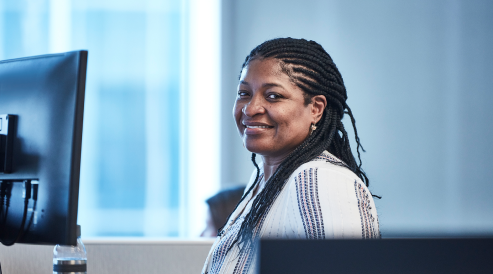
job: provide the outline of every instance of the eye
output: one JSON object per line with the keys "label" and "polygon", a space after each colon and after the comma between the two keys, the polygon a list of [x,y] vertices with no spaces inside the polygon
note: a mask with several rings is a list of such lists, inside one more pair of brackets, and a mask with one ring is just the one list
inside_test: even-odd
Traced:
{"label": "eye", "polygon": [[283,96],[277,93],[269,93],[267,96],[267,98],[272,100],[276,100],[284,98]]}
{"label": "eye", "polygon": [[249,93],[247,91],[243,90],[239,90],[237,95],[239,96],[237,97],[244,97],[249,96]]}

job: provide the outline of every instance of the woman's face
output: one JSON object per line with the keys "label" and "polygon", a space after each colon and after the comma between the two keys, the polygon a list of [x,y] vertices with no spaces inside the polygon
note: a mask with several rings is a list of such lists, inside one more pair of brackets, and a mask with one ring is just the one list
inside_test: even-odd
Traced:
{"label": "woman's face", "polygon": [[[260,60],[254,59],[242,70],[238,87],[238,92],[234,108],[234,116],[239,133],[243,140],[245,147],[250,151],[267,157],[283,159],[306,139],[309,134],[311,124],[318,122],[322,115],[325,104],[311,103],[305,107],[303,91],[292,82],[286,74],[282,72],[278,61],[273,58]],[[315,96],[319,99],[324,96]],[[325,102],[325,98],[321,99]]]}

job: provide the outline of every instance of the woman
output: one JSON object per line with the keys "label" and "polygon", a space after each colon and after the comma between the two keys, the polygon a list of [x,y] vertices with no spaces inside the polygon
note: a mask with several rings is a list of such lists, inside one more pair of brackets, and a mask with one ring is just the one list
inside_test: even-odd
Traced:
{"label": "woman", "polygon": [[[371,194],[367,189],[368,179],[361,168],[360,145],[352,113],[346,102],[346,90],[340,73],[327,52],[317,42],[301,39],[281,38],[267,41],[253,49],[243,64],[239,81],[238,92],[233,112],[237,127],[246,149],[252,152],[252,161],[256,168],[241,200],[220,232],[211,249],[202,273],[253,273],[255,243],[259,237],[276,238],[323,239],[336,238],[380,238],[377,214]],[[359,165],[350,150],[348,135],[342,123],[343,114],[349,114],[355,132]],[[263,162],[259,166],[255,161],[258,154]]]}

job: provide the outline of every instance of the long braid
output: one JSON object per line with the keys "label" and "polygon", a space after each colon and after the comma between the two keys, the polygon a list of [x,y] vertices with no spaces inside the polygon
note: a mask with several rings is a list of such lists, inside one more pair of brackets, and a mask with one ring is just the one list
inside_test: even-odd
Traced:
{"label": "long braid", "polygon": [[[246,58],[242,66],[242,70],[253,60],[258,59],[273,58],[278,60],[282,69],[298,87],[302,89],[308,99],[304,103],[308,104],[314,95],[324,95],[328,101],[322,117],[317,124],[317,129],[300,145],[286,157],[266,183],[264,188],[254,200],[250,211],[246,216],[231,247],[236,243],[240,243],[240,249],[242,253],[254,237],[253,233],[283,188],[290,175],[301,165],[312,160],[326,149],[345,163],[335,162],[333,163],[351,169],[368,187],[369,181],[365,173],[361,168],[360,147],[364,152],[356,129],[354,116],[346,103],[347,95],[342,76],[328,53],[318,43],[302,39],[280,38],[267,41],[253,49]],[[343,114],[348,114],[351,119],[357,145],[356,150],[358,155],[359,165],[356,161],[351,151],[348,135],[342,123]],[[252,160],[257,170],[257,175],[255,181],[242,199],[258,184],[260,170],[255,160],[255,153],[252,153]]]}
{"label": "long braid", "polygon": [[236,210],[237,208],[241,203],[255,187],[258,183],[258,181],[260,174],[260,170],[258,165],[255,160],[257,154],[253,153],[252,154],[251,160],[256,168],[256,177],[253,184],[251,186],[247,191],[247,192],[243,194],[240,200],[237,204],[232,212],[231,212],[226,220],[226,222],[223,226],[218,229],[218,234],[219,236],[223,234],[224,232],[223,228],[226,226],[227,222],[231,216]]}

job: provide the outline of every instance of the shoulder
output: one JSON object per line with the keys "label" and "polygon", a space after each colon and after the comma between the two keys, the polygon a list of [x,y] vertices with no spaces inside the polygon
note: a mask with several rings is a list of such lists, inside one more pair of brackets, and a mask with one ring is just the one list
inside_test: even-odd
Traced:
{"label": "shoulder", "polygon": [[292,173],[287,184],[287,189],[293,203],[298,205],[299,213],[307,238],[317,239],[326,237],[331,238],[379,238],[379,232],[377,214],[371,194],[362,180],[341,162],[326,151],[314,160],[302,165]]}
{"label": "shoulder", "polygon": [[287,183],[289,191],[298,196],[298,200],[305,196],[313,196],[313,198],[328,201],[337,201],[342,204],[349,204],[353,203],[360,206],[363,200],[366,203],[373,200],[371,194],[364,182],[341,161],[326,151],[315,159],[302,165],[291,174]]}
{"label": "shoulder", "polygon": [[297,168],[291,175],[289,179],[292,183],[303,180],[314,180],[318,183],[327,184],[327,183],[334,184],[349,184],[354,186],[354,182],[365,185],[358,176],[348,168],[347,169],[346,164],[325,150],[324,152],[311,161],[304,164]]}

